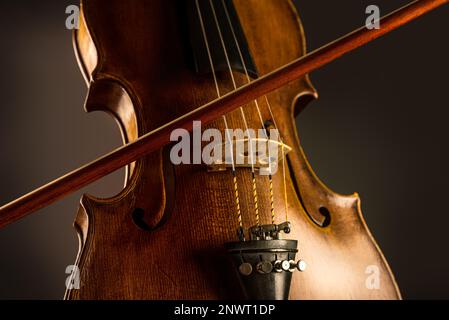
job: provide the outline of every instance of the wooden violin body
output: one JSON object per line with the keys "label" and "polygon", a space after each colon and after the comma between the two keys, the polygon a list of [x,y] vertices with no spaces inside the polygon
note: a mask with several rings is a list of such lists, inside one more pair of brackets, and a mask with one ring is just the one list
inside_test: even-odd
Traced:
{"label": "wooden violin body", "polygon": [[[230,299],[242,296],[230,270],[222,247],[226,242],[237,241],[233,181],[231,172],[210,172],[200,165],[174,165],[168,160],[169,147],[128,166],[124,191],[110,199],[99,199],[87,195],[82,198],[75,224],[80,236],[80,250],[76,263],[80,270],[81,288],[66,291],[66,299]],[[153,0],[126,1],[114,0],[83,0],[82,5],[81,25],[74,38],[80,65],[89,86],[86,111],[108,111],[117,121],[126,143],[216,98],[217,92],[212,74],[199,74],[190,67],[191,52],[185,31],[181,1]],[[295,117],[318,94],[306,77],[267,95],[273,111],[270,115],[266,99],[258,99],[264,121],[275,119],[284,142],[292,148],[285,161],[289,219],[293,226],[286,238],[299,240],[299,254],[307,263],[307,271],[294,273],[289,299],[399,299],[400,294],[391,271],[362,218],[358,195],[342,196],[331,191],[316,177],[305,157],[296,132]],[[287,0],[234,0],[234,5],[255,64],[261,76],[305,54],[305,38],[294,4]],[[246,227],[254,225],[251,173],[248,169],[238,169],[237,176],[241,208]],[[270,221],[270,195],[267,177],[256,176],[261,221]],[[281,222],[285,212],[282,172],[273,176],[274,207],[277,222]],[[234,90],[229,72],[218,71],[219,90],[225,93]],[[245,107],[249,127],[260,128],[256,107],[252,104]],[[229,127],[243,127],[240,110],[227,115]],[[378,272],[380,286],[374,289],[367,284],[367,269]],[[244,73],[233,71],[238,86],[246,83]],[[223,129],[222,120],[207,126]]]}

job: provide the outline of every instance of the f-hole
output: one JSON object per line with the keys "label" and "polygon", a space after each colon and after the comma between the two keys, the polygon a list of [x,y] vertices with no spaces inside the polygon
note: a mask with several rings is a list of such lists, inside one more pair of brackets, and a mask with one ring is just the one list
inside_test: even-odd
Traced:
{"label": "f-hole", "polygon": [[142,230],[147,231],[152,231],[153,229],[149,227],[147,223],[144,220],[145,215],[145,211],[141,208],[136,208],[132,213],[132,217],[133,221],[137,227],[138,227]]}
{"label": "f-hole", "polygon": [[[324,206],[322,206],[318,208],[318,212],[323,216],[323,220],[318,220],[312,215],[310,213],[307,209],[302,198],[297,180],[295,178],[291,178],[294,188],[294,189],[302,206],[304,210],[312,222],[318,226],[324,228],[330,225],[331,221],[331,214],[329,210]],[[286,157],[288,168],[290,172],[294,172],[292,167],[290,157],[289,159],[288,154]]]}
{"label": "f-hole", "polygon": [[149,217],[151,220],[151,212],[140,207],[136,207],[131,213],[131,217],[135,225],[141,230],[146,231],[153,232],[160,228],[167,222],[171,215],[173,211],[175,203],[176,196],[175,183],[175,170],[173,165],[170,160],[170,147],[165,147],[162,152],[163,156],[163,170],[164,184],[166,197],[166,201],[163,214],[161,218],[155,223],[149,223]]}
{"label": "f-hole", "polygon": [[331,217],[330,211],[325,207],[323,206],[319,208],[319,212],[325,217],[323,222],[321,223],[321,227],[326,227],[330,225]]}

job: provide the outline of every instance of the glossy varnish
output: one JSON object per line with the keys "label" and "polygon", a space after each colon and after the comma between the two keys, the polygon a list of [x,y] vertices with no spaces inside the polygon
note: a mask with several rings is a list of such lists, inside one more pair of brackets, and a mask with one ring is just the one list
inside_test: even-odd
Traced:
{"label": "glossy varnish", "polygon": [[[99,199],[87,195],[82,198],[75,225],[80,235],[80,251],[76,262],[80,269],[81,289],[66,292],[66,299],[197,299],[240,298],[241,294],[224,251],[224,243],[236,240],[237,224],[232,174],[228,172],[207,172],[204,167],[188,165],[174,166],[167,161],[168,147],[150,155],[129,166],[125,187],[120,194],[110,199]],[[80,64],[89,86],[86,111],[107,111],[117,120],[125,142],[130,142],[142,135],[216,98],[217,94],[212,74],[199,75],[191,68],[185,32],[178,1],[157,1],[83,0],[81,26],[74,39]],[[287,168],[287,194],[292,232],[286,237],[299,240],[299,256],[309,264],[305,273],[294,273],[290,299],[398,299],[400,295],[392,274],[383,256],[367,228],[360,211],[360,200],[357,195],[347,196],[338,195],[323,185],[314,174],[304,155],[297,135],[294,118],[318,94],[306,76],[268,95],[275,120],[285,143],[293,148],[284,164]],[[305,38],[296,10],[289,0],[235,0],[234,4],[257,69],[261,76],[305,54]],[[254,205],[250,170],[242,169],[237,172],[241,208],[245,227],[255,225]],[[270,223],[270,197],[267,177],[256,176],[262,223]],[[285,219],[283,175],[279,172],[274,177],[274,202],[277,224]],[[256,129],[262,127],[253,103],[244,106],[249,126]],[[233,90],[230,74],[221,70],[218,74],[220,92],[224,94]],[[379,271],[380,285],[378,289],[368,288],[366,269],[371,266]],[[227,115],[230,128],[245,128],[239,111]],[[273,120],[263,97],[259,101],[264,120]],[[234,72],[238,86],[246,83],[246,75]],[[223,121],[217,120],[207,126],[223,129]]]}

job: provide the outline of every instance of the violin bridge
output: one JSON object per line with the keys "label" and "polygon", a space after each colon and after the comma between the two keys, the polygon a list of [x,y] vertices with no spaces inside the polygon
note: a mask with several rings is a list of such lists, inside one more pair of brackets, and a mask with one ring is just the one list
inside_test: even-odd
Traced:
{"label": "violin bridge", "polygon": [[236,169],[239,168],[247,168],[254,169],[255,172],[261,175],[274,175],[277,171],[279,162],[283,161],[286,154],[288,154],[292,149],[291,147],[279,141],[266,138],[261,138],[233,140],[232,145],[229,143],[224,143],[218,146],[223,157],[209,161],[210,165],[206,166],[209,172],[217,172]]}

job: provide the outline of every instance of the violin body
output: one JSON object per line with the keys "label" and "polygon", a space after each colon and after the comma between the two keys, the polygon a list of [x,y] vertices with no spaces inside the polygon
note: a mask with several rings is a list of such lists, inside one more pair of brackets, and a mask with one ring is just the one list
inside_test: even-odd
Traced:
{"label": "violin body", "polygon": [[[212,172],[199,165],[173,165],[169,160],[169,146],[128,166],[124,189],[115,198],[99,199],[89,195],[83,196],[75,223],[80,239],[80,249],[76,262],[80,272],[81,288],[66,291],[66,299],[238,299],[242,296],[224,253],[224,244],[237,240],[238,221],[235,216],[233,175],[229,172]],[[124,143],[128,143],[176,118],[217,98],[217,90],[211,73],[200,74],[192,68],[190,47],[186,30],[181,1],[153,0],[128,1],[112,0],[82,0],[80,29],[75,32],[74,41],[78,60],[89,87],[85,108],[88,112],[103,111],[112,115],[119,125]],[[263,98],[258,100],[264,122],[275,119],[284,143],[292,148],[286,157],[286,196],[288,200],[288,215],[293,229],[284,238],[298,240],[300,257],[307,262],[306,272],[293,273],[289,299],[400,299],[400,293],[386,261],[364,222],[358,195],[343,196],[331,191],[316,177],[307,161],[300,144],[294,119],[317,94],[309,78],[305,77],[267,95],[273,114]],[[305,54],[305,37],[297,11],[290,0],[233,0],[252,58],[261,76]],[[272,197],[277,222],[281,222],[285,214],[283,176],[280,170],[273,178],[272,194],[270,195],[268,177],[256,176],[261,222],[267,222],[271,219],[270,206]],[[236,171],[243,222],[249,227],[256,223],[252,210],[253,196],[250,171],[247,167]],[[216,75],[222,94],[235,90],[229,72],[218,70]],[[254,104],[244,106],[249,127],[257,128],[261,126]],[[241,112],[237,110],[227,115],[229,127],[243,127]],[[380,287],[372,289],[366,283],[373,266],[378,273]],[[245,74],[234,70],[233,75],[238,86],[246,84]],[[222,120],[218,120],[206,126],[224,129]]]}

